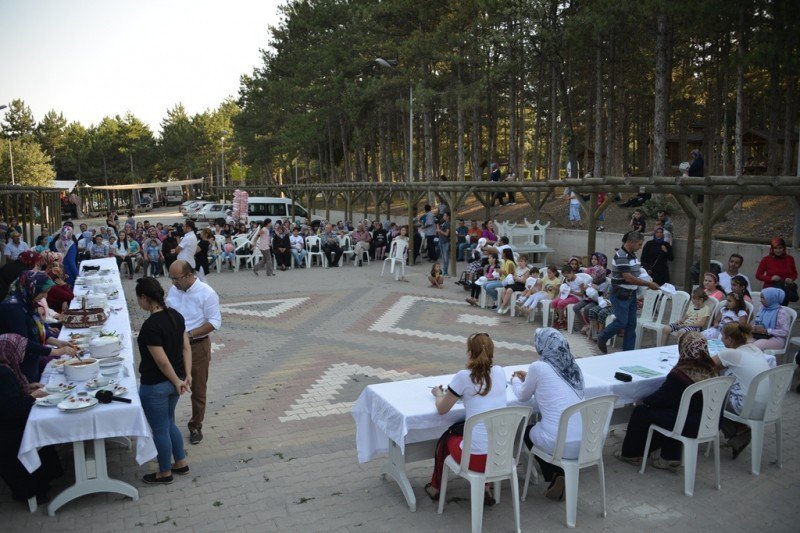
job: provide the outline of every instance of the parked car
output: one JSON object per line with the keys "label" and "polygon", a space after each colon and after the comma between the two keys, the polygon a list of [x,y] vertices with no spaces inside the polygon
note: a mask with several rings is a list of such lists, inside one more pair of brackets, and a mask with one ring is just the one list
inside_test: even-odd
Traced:
{"label": "parked car", "polygon": [[183,200],[183,192],[181,186],[170,186],[165,188],[163,199],[165,205],[171,205],[180,204]]}
{"label": "parked car", "polygon": [[211,203],[203,205],[196,213],[187,216],[187,217],[202,222],[213,221],[214,219],[221,218],[226,218],[225,215],[227,210],[232,210],[233,206],[230,204]]}
{"label": "parked car", "polygon": [[203,206],[215,202],[199,200],[188,205],[183,212],[184,216],[190,217],[199,211]]}
{"label": "parked car", "polygon": [[[248,221],[261,224],[266,218],[270,218],[273,222],[278,219],[292,218],[292,202],[290,198],[274,197],[249,197],[247,201],[248,203]],[[316,216],[310,216],[307,210],[300,203],[294,202],[294,219],[301,221],[308,218],[315,222],[320,222],[323,218]]]}

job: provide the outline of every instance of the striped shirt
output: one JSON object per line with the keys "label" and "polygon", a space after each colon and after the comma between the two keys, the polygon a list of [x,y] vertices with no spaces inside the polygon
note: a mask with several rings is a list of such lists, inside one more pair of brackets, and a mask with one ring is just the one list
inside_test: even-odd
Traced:
{"label": "striped shirt", "polygon": [[614,255],[611,264],[611,280],[612,286],[634,290],[638,289],[638,286],[624,282],[623,273],[629,273],[639,279],[641,268],[641,264],[635,254],[627,251],[624,247],[620,247]]}

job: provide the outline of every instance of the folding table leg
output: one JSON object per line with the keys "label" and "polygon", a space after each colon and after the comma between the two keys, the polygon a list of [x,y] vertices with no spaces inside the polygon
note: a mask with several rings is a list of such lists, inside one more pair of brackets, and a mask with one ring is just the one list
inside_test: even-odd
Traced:
{"label": "folding table leg", "polygon": [[[138,490],[129,484],[118,480],[110,479],[107,472],[107,465],[104,439],[96,439],[92,441],[81,441],[73,443],[75,483],[56,496],[48,506],[48,514],[53,517],[56,511],[65,504],[79,497],[90,494],[104,492],[112,492],[129,496],[135,501],[139,500]],[[85,447],[86,443],[93,443],[87,455]]]}
{"label": "folding table leg", "polygon": [[391,441],[388,460],[383,466],[381,471],[382,475],[390,475],[398,484],[412,512],[416,512],[416,499],[405,469],[405,457],[395,442]]}

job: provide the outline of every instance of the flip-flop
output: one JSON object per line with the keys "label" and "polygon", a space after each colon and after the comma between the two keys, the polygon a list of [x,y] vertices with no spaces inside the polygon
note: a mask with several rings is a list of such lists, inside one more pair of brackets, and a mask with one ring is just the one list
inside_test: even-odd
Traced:
{"label": "flip-flop", "polygon": [[438,493],[434,495],[431,491],[428,490],[432,488],[432,483],[427,483],[424,488],[425,492],[429,497],[432,501],[437,502],[439,501],[439,495]]}

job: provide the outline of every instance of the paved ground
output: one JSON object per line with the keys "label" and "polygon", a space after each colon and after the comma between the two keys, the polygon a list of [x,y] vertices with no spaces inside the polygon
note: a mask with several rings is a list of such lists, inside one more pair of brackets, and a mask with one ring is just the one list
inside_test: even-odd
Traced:
{"label": "paved ground", "polygon": [[[464,291],[449,280],[444,291],[426,288],[426,265],[410,269],[407,284],[380,275],[380,265],[374,263],[363,268],[321,269],[281,272],[275,277],[254,276],[251,272],[212,274],[209,282],[222,295],[224,327],[214,338],[205,441],[188,449],[192,473],[169,486],[145,486],[137,479],[156,468],[154,463],[138,467],[130,451],[109,446],[109,473],[140,488],[139,502],[112,495],[90,495],[67,505],[51,518],[41,509],[32,515],[0,487],[0,513],[8,530],[113,531],[290,531],[466,531],[469,527],[469,490],[466,482],[452,482],[444,515],[436,515],[436,506],[425,497],[423,487],[429,478],[432,461],[416,463],[409,469],[419,508],[411,514],[395,482],[379,477],[381,460],[358,464],[350,406],[367,383],[452,372],[463,367],[464,337],[475,331],[488,331],[498,343],[496,361],[502,365],[528,363],[534,356],[530,346],[532,327],[520,320],[463,305]],[[776,468],[774,434],[767,435],[761,476],[749,474],[749,449],[735,462],[726,453],[722,461],[722,491],[713,489],[713,458],[700,457],[694,498],[683,497],[681,475],[650,469],[641,477],[635,468],[611,457],[624,435],[610,435],[605,451],[608,517],[600,518],[597,473],[588,469],[581,477],[577,527],[592,531],[639,531],[644,530],[725,531],[796,531],[794,504],[800,496],[800,396],[791,392],[784,407],[784,468]],[[542,485],[533,487],[521,508],[524,531],[561,530],[564,526],[564,504],[544,499]],[[485,531],[513,531],[513,515],[506,484],[501,505],[485,509]],[[573,351],[582,356],[595,355],[595,349],[577,334],[570,337]],[[144,313],[133,309],[132,282],[124,281],[135,330],[144,321]],[[187,397],[178,404],[179,427],[185,428],[190,406]],[[66,469],[71,472],[71,453],[62,453]],[[70,473],[57,488],[72,483]]]}

